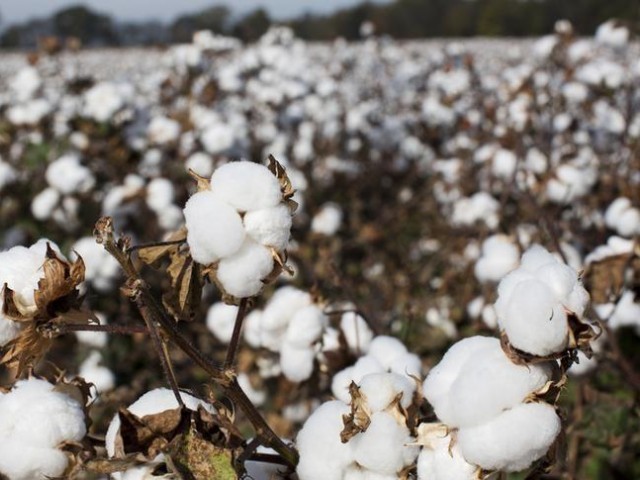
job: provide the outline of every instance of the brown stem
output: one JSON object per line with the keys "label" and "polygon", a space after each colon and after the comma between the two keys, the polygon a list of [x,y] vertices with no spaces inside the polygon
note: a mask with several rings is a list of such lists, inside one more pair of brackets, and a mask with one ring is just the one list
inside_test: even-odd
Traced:
{"label": "brown stem", "polygon": [[58,324],[53,327],[56,334],[63,334],[81,331],[104,332],[114,334],[119,334],[132,335],[142,333],[148,333],[148,330],[146,326],[123,325],[109,325],[87,324]]}
{"label": "brown stem", "polygon": [[145,244],[137,245],[129,247],[128,251],[133,252],[141,249],[158,247],[165,246],[178,245],[183,243],[187,240],[185,238],[177,240],[158,242],[149,244]]}
{"label": "brown stem", "polygon": [[240,301],[234,325],[232,336],[227,351],[223,367],[225,371],[234,369],[237,351],[239,346],[240,336],[242,328],[243,322],[246,316],[248,308],[248,299],[243,297]]}

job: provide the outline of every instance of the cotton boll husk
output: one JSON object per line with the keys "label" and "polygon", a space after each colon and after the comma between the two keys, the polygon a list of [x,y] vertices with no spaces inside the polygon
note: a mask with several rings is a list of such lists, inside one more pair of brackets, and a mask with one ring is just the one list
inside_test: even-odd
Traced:
{"label": "cotton boll husk", "polygon": [[449,390],[447,411],[451,413],[451,418],[439,417],[440,420],[452,427],[465,427],[477,425],[487,421],[496,416],[501,412],[522,402],[529,394],[538,390],[546,384],[550,376],[549,368],[545,365],[536,365],[520,366],[513,363],[507,358],[503,351],[499,340],[495,338],[492,346],[478,351],[467,360]]}
{"label": "cotton boll husk", "polygon": [[226,344],[230,342],[232,335],[238,310],[238,307],[233,305],[228,305],[222,302],[219,302],[212,305],[208,310],[206,320],[207,328],[222,342]]}
{"label": "cotton boll husk", "polygon": [[[158,388],[145,393],[126,409],[131,413],[139,417],[163,412],[167,410],[175,409],[179,407],[178,403],[172,390],[164,388]],[[117,433],[120,428],[120,417],[116,414],[110,422],[105,438],[105,445],[109,457],[115,456],[115,441]],[[196,411],[200,405],[212,414],[215,411],[213,406],[206,402],[184,392],[180,392],[180,396],[187,409]]]}
{"label": "cotton boll husk", "polygon": [[325,328],[328,324],[328,317],[323,313],[322,309],[315,305],[310,305],[301,309],[292,317],[287,329],[285,336],[287,343],[298,348],[307,348],[320,339]]}
{"label": "cotton boll husk", "polygon": [[400,403],[403,408],[407,408],[411,404],[416,387],[415,383],[404,376],[397,373],[375,373],[366,375],[360,380],[359,384],[360,392],[365,396],[367,404],[372,412],[381,411],[388,407],[397,396],[401,393]]}
{"label": "cotton boll husk", "polygon": [[296,440],[296,445],[300,454],[300,460],[297,466],[296,471],[301,480],[342,480],[345,470],[353,461],[353,456],[351,442],[341,443],[340,434],[344,427],[342,416],[350,412],[349,406],[340,401],[330,401],[321,405],[308,419],[298,434]]}
{"label": "cotton boll husk", "polygon": [[384,412],[376,412],[371,415],[371,422],[365,431],[354,436],[349,442],[352,446],[355,461],[362,466],[380,473],[391,475],[398,472],[405,466],[411,463],[418,453],[418,446],[407,446],[414,441],[407,427],[399,424],[391,414]]}
{"label": "cotton boll husk", "polygon": [[395,358],[391,363],[389,367],[389,371],[402,375],[420,377],[422,376],[422,363],[419,357],[413,353],[405,352],[405,353]]}
{"label": "cotton boll husk", "polygon": [[252,211],[245,214],[243,221],[247,234],[257,242],[263,245],[272,247],[279,251],[284,250],[288,245],[292,220],[291,213],[288,206],[283,203],[274,207],[266,208]]}
{"label": "cotton boll husk", "polygon": [[314,365],[315,353],[313,349],[308,347],[304,348],[299,348],[288,343],[284,342],[281,347],[280,352],[280,363],[283,375],[293,382],[301,382],[308,379],[312,375]]}
{"label": "cotton boll husk", "polygon": [[425,397],[434,408],[438,418],[444,417],[451,418],[451,410],[448,398],[451,387],[460,374],[467,361],[473,357],[476,353],[485,349],[490,348],[494,345],[496,339],[491,337],[473,336],[462,340],[452,345],[436,366],[431,369],[423,384],[423,393]]}
{"label": "cotton boll husk", "polygon": [[222,259],[219,264],[216,273],[217,278],[226,292],[231,295],[238,298],[247,298],[258,294],[264,285],[262,280],[272,272],[274,265],[273,257],[270,251],[265,247],[256,243],[250,239],[246,239],[240,250],[231,256]]}
{"label": "cotton boll husk", "polygon": [[347,312],[342,315],[340,323],[340,327],[345,337],[347,344],[352,352],[363,353],[367,352],[374,335],[364,318],[355,312]]}
{"label": "cotton boll husk", "polygon": [[538,280],[528,280],[518,284],[513,291],[502,320],[502,326],[512,346],[533,355],[545,356],[561,351],[566,348],[568,337],[568,328],[567,315],[563,306],[558,303],[551,289],[545,284]]}
{"label": "cotton boll husk", "polygon": [[265,166],[247,161],[229,162],[218,168],[211,177],[211,189],[227,203],[240,211],[247,212],[277,206],[282,200],[282,194],[278,180]]}
{"label": "cotton boll husk", "polygon": [[206,265],[236,253],[242,246],[246,235],[240,215],[231,207],[224,202],[215,193],[208,191],[204,191],[194,194],[185,205],[184,212],[186,226],[188,230],[187,239],[193,259],[197,262]]}
{"label": "cotton boll husk", "polygon": [[382,336],[376,336],[370,343],[368,352],[368,356],[375,358],[385,369],[390,369],[394,361],[407,353],[406,346],[398,339],[394,337],[381,335]]}
{"label": "cotton boll husk", "polygon": [[364,376],[374,373],[380,373],[385,371],[384,367],[373,357],[367,355],[362,357],[352,366],[344,369],[333,376],[331,389],[334,396],[346,403],[350,403],[351,399],[349,392],[349,387],[352,381],[358,384]]}
{"label": "cotton boll husk", "polygon": [[500,414],[489,422],[473,427],[463,428],[458,431],[458,445],[463,456],[467,461],[488,470],[498,470],[510,472],[523,470],[540,458],[548,451],[561,429],[561,422],[552,405],[541,403],[521,404]]}
{"label": "cotton boll husk", "polygon": [[312,304],[311,294],[290,286],[285,286],[276,291],[265,308],[263,314],[262,323],[265,328],[270,329],[276,329],[286,327],[295,313],[299,310]]}
{"label": "cotton boll husk", "polygon": [[467,462],[461,454],[459,448],[456,443],[452,443],[452,438],[449,435],[436,438],[429,447],[424,447],[418,456],[417,467],[417,472],[418,480],[478,480],[479,476],[478,467]]}

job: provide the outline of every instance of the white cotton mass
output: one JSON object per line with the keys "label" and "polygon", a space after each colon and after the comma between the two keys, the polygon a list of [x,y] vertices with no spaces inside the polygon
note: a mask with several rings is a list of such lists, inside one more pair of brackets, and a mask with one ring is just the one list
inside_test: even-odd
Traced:
{"label": "white cotton mass", "polygon": [[50,186],[54,188],[63,195],[67,195],[75,193],[85,193],[91,190],[95,183],[95,179],[91,170],[80,163],[80,158],[73,154],[68,154],[59,158],[48,166],[45,173],[45,177]]}
{"label": "white cotton mass", "polygon": [[358,383],[368,374],[385,372],[384,368],[379,362],[369,355],[358,358],[355,364],[340,371],[333,376],[331,387],[332,393],[335,397],[345,403],[349,403],[351,399],[349,392],[349,388],[352,382]]}
{"label": "white cotton mass", "polygon": [[350,351],[360,354],[367,352],[370,344],[374,336],[373,332],[363,317],[355,312],[347,312],[342,315],[340,323],[340,328],[343,333]]}
{"label": "white cotton mass", "polygon": [[479,480],[480,477],[478,467],[467,462],[460,452],[458,445],[452,439],[450,435],[446,435],[431,439],[430,445],[423,447],[418,457],[417,466],[417,474],[418,480]]}
{"label": "white cotton mass", "polygon": [[248,235],[260,244],[274,248],[279,251],[286,249],[289,241],[292,218],[288,205],[280,204],[273,207],[265,208],[248,212],[244,216],[243,220],[245,229]]}
{"label": "white cotton mass", "polygon": [[408,445],[416,440],[411,436],[407,427],[398,423],[391,413],[383,412],[376,412],[371,415],[371,422],[365,431],[354,436],[349,443],[352,447],[354,459],[359,465],[379,473],[391,475],[398,472],[413,462],[418,454],[418,447]]}
{"label": "white cotton mass", "polygon": [[458,431],[458,445],[463,456],[467,461],[488,470],[499,470],[509,472],[522,470],[528,467],[535,461],[545,455],[561,430],[561,422],[553,406],[543,403],[531,403],[519,405],[502,413],[490,421],[474,427],[462,428]]}
{"label": "white cotton mass", "polygon": [[229,305],[222,302],[217,302],[208,309],[206,320],[207,328],[222,342],[226,344],[230,342],[232,335],[238,310],[238,307],[233,305]]}
{"label": "white cotton mass", "polygon": [[610,228],[616,230],[618,234],[624,237],[630,237],[640,232],[640,210],[633,207],[630,200],[625,197],[619,197],[610,204],[605,213],[605,224]]}
{"label": "white cotton mass", "polygon": [[519,249],[510,237],[500,234],[494,234],[483,241],[481,249],[481,256],[475,264],[474,271],[476,278],[481,282],[499,281],[503,277],[518,266],[519,258]]}
{"label": "white cotton mass", "polygon": [[[180,407],[172,390],[165,388],[158,388],[147,392],[127,408],[129,412],[141,418],[147,415],[155,414]],[[110,422],[105,438],[105,445],[109,457],[114,457],[115,453],[115,444],[116,436],[120,428],[120,417],[116,414]],[[215,408],[210,404],[189,394],[184,392],[180,392],[180,396],[186,407],[190,410],[196,411],[200,405],[212,414]]]}
{"label": "white cotton mass", "polygon": [[482,191],[476,193],[470,197],[464,197],[456,200],[453,206],[452,221],[453,225],[469,226],[478,221],[485,223],[489,228],[496,228],[499,222],[499,210],[500,206],[499,202],[488,193]]}
{"label": "white cotton mass", "polygon": [[83,408],[77,401],[62,393],[54,391],[55,386],[41,379],[32,378],[18,381],[10,392],[0,395],[0,472],[13,480],[32,480],[63,476],[68,464],[67,455],[57,448],[64,442],[80,442],[86,434],[85,418]]}
{"label": "white cotton mass", "polygon": [[341,443],[340,434],[344,427],[342,416],[350,412],[349,406],[341,401],[330,401],[323,404],[311,414],[297,436],[296,443],[300,456],[300,460],[295,471],[301,480],[342,480],[346,468],[354,461],[351,443]]}
{"label": "white cotton mass", "polygon": [[278,289],[274,294],[265,308],[262,317],[262,323],[265,328],[270,330],[285,329],[293,317],[299,310],[312,304],[312,299],[310,294],[291,286],[286,286]]}
{"label": "white cotton mass", "polygon": [[157,213],[158,213],[172,205],[175,197],[175,191],[172,182],[168,179],[159,177],[151,180],[148,184],[146,190],[146,202],[150,209]]}
{"label": "white cotton mass", "polygon": [[208,154],[203,152],[198,152],[191,154],[187,159],[185,163],[185,167],[187,170],[191,170],[197,174],[204,177],[210,177],[214,170],[214,165],[212,157]]}
{"label": "white cotton mass", "polygon": [[80,366],[79,371],[79,376],[89,383],[93,384],[94,387],[91,391],[93,397],[96,392],[98,394],[106,392],[114,388],[115,384],[115,375],[110,369],[100,364],[102,361],[102,355],[98,350],[93,350]]}
{"label": "white cotton mass", "polygon": [[358,384],[360,393],[364,395],[368,406],[372,412],[377,412],[386,409],[401,393],[400,404],[403,408],[407,408],[412,402],[416,386],[415,382],[403,375],[389,372],[382,373],[374,373],[366,375],[362,378]]}
{"label": "white cotton mass", "polygon": [[215,170],[211,178],[211,190],[228,204],[242,212],[248,212],[265,208],[274,207],[282,201],[282,195],[279,182],[275,176],[264,166],[257,163],[245,161],[229,162]]}
{"label": "white cotton mass", "polygon": [[274,261],[272,253],[265,247],[247,238],[237,252],[220,260],[216,273],[217,278],[224,289],[226,293],[238,298],[245,298],[257,295],[265,284],[261,281],[271,273],[274,267]]}
{"label": "white cotton mass", "polygon": [[314,349],[307,347],[300,348],[286,342],[281,345],[280,354],[280,364],[282,372],[289,381],[296,382],[301,382],[308,379],[311,375],[313,371],[315,355]]}
{"label": "white cotton mass", "polygon": [[222,200],[218,195],[210,191],[204,191],[194,194],[187,202],[184,209],[186,226],[188,230],[187,239],[192,256],[196,262],[206,265],[233,254],[237,252],[243,244],[246,234],[241,218],[237,211]]}
{"label": "white cotton mass", "polygon": [[339,229],[342,223],[343,213],[339,205],[332,203],[325,203],[313,217],[311,225],[311,231],[317,233],[328,236],[334,235]]}
{"label": "white cotton mass", "polygon": [[285,337],[286,343],[298,348],[307,348],[319,340],[328,324],[328,318],[319,306],[315,305],[308,305],[298,310],[291,318],[286,330]]}
{"label": "white cotton mass", "polygon": [[[113,288],[115,281],[120,273],[120,267],[118,263],[105,249],[102,245],[98,244],[93,237],[83,237],[72,246],[71,250],[81,257],[85,266],[85,280],[90,282],[98,291],[104,292]],[[76,255],[72,254],[70,258],[74,259]]]}
{"label": "white cotton mass", "polygon": [[176,142],[180,134],[181,127],[177,121],[163,116],[157,116],[152,119],[147,130],[147,134],[152,143],[159,145],[164,145]]}

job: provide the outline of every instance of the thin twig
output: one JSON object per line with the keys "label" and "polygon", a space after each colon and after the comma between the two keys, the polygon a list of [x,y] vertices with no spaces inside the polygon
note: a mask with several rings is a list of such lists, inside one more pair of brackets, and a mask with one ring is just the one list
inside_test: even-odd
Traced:
{"label": "thin twig", "polygon": [[248,308],[248,299],[243,297],[240,301],[237,312],[232,335],[227,351],[223,367],[225,371],[234,369],[237,351],[238,349],[243,322],[246,316]]}
{"label": "thin twig", "polygon": [[147,248],[152,248],[166,246],[176,245],[184,243],[187,239],[185,238],[177,240],[171,241],[156,242],[148,244],[144,244],[132,246],[128,248],[128,252],[133,252],[139,250]]}

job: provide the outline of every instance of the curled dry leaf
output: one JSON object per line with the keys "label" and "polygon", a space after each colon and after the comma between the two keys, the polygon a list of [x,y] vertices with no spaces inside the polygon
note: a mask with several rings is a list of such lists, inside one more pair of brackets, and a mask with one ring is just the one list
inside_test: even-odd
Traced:
{"label": "curled dry leaf", "polygon": [[640,255],[637,248],[632,252],[607,257],[602,260],[594,262],[588,265],[583,276],[585,286],[589,292],[593,302],[597,304],[606,303],[613,301],[620,295],[630,279],[632,279],[631,285],[628,285],[631,289],[640,290]]}
{"label": "curled dry leaf", "polygon": [[349,392],[351,396],[351,412],[347,415],[343,415],[344,428],[340,435],[342,443],[346,443],[352,438],[359,433],[366,431],[371,421],[371,417],[372,413],[369,407],[365,396],[360,391],[359,387],[352,381],[349,387]]}
{"label": "curled dry leaf", "polygon": [[189,169],[188,172],[191,177],[196,181],[197,187],[197,192],[205,191],[210,190],[210,179],[205,177],[201,176],[191,169]]}
{"label": "curled dry leaf", "polygon": [[269,163],[268,168],[274,175],[279,180],[284,200],[292,213],[296,211],[298,204],[292,198],[295,193],[295,190],[286,172],[286,168],[278,162],[272,154],[268,156]]}

